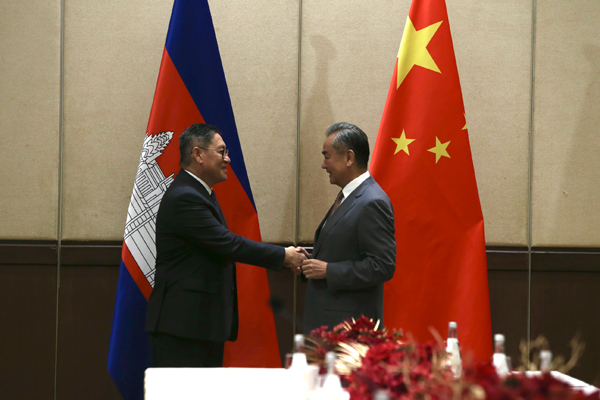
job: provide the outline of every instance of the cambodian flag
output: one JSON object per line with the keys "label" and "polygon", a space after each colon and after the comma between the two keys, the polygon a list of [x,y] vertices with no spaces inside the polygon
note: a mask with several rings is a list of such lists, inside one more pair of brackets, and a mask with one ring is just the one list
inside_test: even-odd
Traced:
{"label": "cambodian flag", "polygon": [[[211,16],[207,0],[175,0],[148,125],[128,213],[108,361],[109,372],[124,399],[143,399],[143,382],[145,369],[151,366],[150,342],[144,327],[147,304],[153,286],[156,251],[155,240],[155,226],[156,214],[163,194],[179,169],[178,137],[192,123],[205,122],[220,128],[231,159],[227,180],[215,187],[220,205],[232,232],[257,241],[261,240],[258,219],[243,157]],[[268,306],[269,288],[265,269],[238,264],[237,272],[240,324],[238,341],[226,344],[224,365],[231,367],[281,367],[273,315]]]}

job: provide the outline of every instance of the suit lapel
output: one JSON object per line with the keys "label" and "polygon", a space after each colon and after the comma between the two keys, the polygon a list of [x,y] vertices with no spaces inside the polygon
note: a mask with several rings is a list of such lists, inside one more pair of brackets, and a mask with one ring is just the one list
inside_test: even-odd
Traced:
{"label": "suit lapel", "polygon": [[181,176],[182,181],[186,184],[194,188],[205,200],[210,210],[220,223],[227,227],[227,225],[223,214],[219,207],[216,206],[212,197],[208,192],[204,186],[198,180],[191,176],[188,172],[183,169],[181,169],[178,174],[178,177]]}
{"label": "suit lapel", "polygon": [[356,201],[356,197],[354,191],[348,198],[344,200],[335,213],[325,220],[322,223],[320,228],[319,237],[315,245],[314,251],[315,255],[316,255],[321,246],[326,240],[327,236],[344,215],[354,207]]}
{"label": "suit lapel", "polygon": [[[227,226],[227,224],[223,213],[222,210],[218,204],[218,200],[217,200],[215,195],[214,199],[210,194],[209,196],[211,201],[211,205],[214,205],[216,210],[220,217],[220,221],[226,228]],[[217,204],[215,206],[215,201]],[[214,189],[213,192],[214,194]]]}
{"label": "suit lapel", "polygon": [[326,215],[320,223],[315,233],[314,242],[316,246],[316,244],[321,230],[333,208],[333,205],[332,205]]}
{"label": "suit lapel", "polygon": [[357,199],[361,196],[367,187],[373,184],[374,180],[372,177],[369,177],[345,199],[333,215],[328,218],[330,210],[317,229],[315,236],[315,246],[313,250],[313,255],[316,256],[322,244],[326,241],[326,237],[336,224],[356,205]]}

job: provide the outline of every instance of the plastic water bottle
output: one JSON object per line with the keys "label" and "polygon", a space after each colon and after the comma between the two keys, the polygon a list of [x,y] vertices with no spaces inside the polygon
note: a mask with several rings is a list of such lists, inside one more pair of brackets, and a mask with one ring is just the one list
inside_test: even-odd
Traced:
{"label": "plastic water bottle", "polygon": [[296,334],[294,337],[294,351],[290,368],[304,368],[308,367],[306,355],[304,352],[304,336],[301,334]]}
{"label": "plastic water bottle", "polygon": [[545,372],[549,372],[551,368],[552,358],[552,352],[549,350],[541,350],[540,353],[540,371]]}
{"label": "plastic water bottle", "polygon": [[451,369],[455,378],[460,378],[462,371],[462,361],[460,351],[460,347],[459,342],[457,336],[457,322],[449,322],[447,343],[446,346],[446,351],[448,355],[448,365]]}
{"label": "plastic water bottle", "polygon": [[294,336],[294,352],[292,356],[291,364],[289,368],[290,390],[289,396],[286,397],[292,400],[305,400],[309,398],[311,392],[315,390],[317,381],[319,368],[316,366],[308,366],[307,359],[304,349],[304,337],[301,333]]}
{"label": "plastic water bottle", "polygon": [[506,377],[510,373],[508,366],[504,348],[505,342],[504,335],[500,334],[496,334],[494,337],[494,345],[493,364],[496,369],[497,374],[502,378]]}
{"label": "plastic water bottle", "polygon": [[321,390],[320,397],[325,400],[342,400],[346,398],[347,394],[343,390],[340,378],[336,371],[335,366],[337,359],[337,355],[333,352],[328,352],[326,355],[327,372],[324,378],[323,383]]}

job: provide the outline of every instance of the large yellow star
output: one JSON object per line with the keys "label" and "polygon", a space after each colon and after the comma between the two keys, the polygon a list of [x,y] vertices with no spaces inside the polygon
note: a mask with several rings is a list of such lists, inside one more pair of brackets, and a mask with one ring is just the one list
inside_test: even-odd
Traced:
{"label": "large yellow star", "polygon": [[466,119],[466,114],[464,114],[465,120],[465,126],[461,129],[464,130],[468,130]]}
{"label": "large yellow star", "polygon": [[401,84],[414,65],[417,65],[436,72],[441,73],[435,62],[426,48],[432,38],[443,21],[438,22],[431,25],[418,31],[415,28],[409,17],[406,23],[398,54],[397,89]]}
{"label": "large yellow star", "polygon": [[407,139],[405,135],[405,131],[403,130],[400,138],[391,138],[396,144],[397,146],[394,155],[401,151],[404,151],[409,156],[409,152],[408,145],[414,141],[416,139]]}
{"label": "large yellow star", "polygon": [[436,154],[436,165],[442,155],[443,156],[450,158],[450,156],[446,150],[446,149],[450,143],[450,141],[449,141],[445,143],[441,143],[438,138],[437,136],[436,138],[436,145],[434,148],[428,149],[428,151]]}

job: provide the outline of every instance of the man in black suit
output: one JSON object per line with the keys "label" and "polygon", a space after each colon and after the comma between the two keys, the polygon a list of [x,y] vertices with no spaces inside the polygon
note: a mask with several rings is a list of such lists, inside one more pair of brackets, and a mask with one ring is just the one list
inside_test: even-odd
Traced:
{"label": "man in black suit", "polygon": [[230,232],[212,189],[214,185],[227,179],[228,151],[217,127],[203,124],[194,124],[181,134],[179,141],[181,169],[161,200],[156,221],[156,239],[157,251],[155,284],[148,303],[146,329],[150,334],[154,367],[221,367],[223,363],[224,342],[236,340],[238,329],[238,313],[236,283],[236,261],[277,270],[287,267],[298,273],[305,255],[292,247],[285,248],[253,241]]}
{"label": "man in black suit", "polygon": [[358,318],[363,315],[384,322],[384,283],[393,277],[396,260],[396,246],[393,208],[387,195],[370,175],[367,169],[369,157],[369,147],[367,135],[355,125],[344,123],[335,123],[327,129],[322,153],[324,157],[322,168],[328,172],[330,183],[339,186],[341,190],[334,203],[316,231],[312,256],[303,263],[302,272],[308,280],[304,306],[304,334],[325,325],[331,328],[349,317]]}

